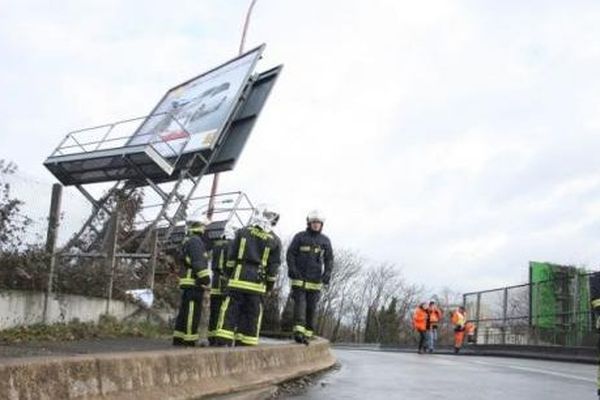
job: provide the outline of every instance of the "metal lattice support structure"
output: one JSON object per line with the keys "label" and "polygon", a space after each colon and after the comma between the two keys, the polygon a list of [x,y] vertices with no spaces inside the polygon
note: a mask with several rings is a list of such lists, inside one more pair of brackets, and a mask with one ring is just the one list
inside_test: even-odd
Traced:
{"label": "metal lattice support structure", "polygon": [[[233,169],[282,67],[280,66],[259,74],[250,75],[264,48],[263,45],[183,84],[170,90],[149,116],[135,118],[72,132],[61,142],[44,164],[63,184],[75,186],[92,205],[91,215],[64,248],[62,252],[87,252],[100,251],[106,247],[108,221],[118,205],[133,198],[141,200],[155,195],[160,201],[150,207],[135,203],[131,206],[136,212],[135,228],[117,246],[131,253],[149,253],[153,231],[161,231],[159,242],[166,242],[181,223],[187,219],[190,207],[202,198],[194,197],[203,176]],[[94,197],[87,187],[104,182],[114,182],[102,196]],[[132,134],[131,124],[140,124]],[[227,217],[232,218],[235,211]]]}

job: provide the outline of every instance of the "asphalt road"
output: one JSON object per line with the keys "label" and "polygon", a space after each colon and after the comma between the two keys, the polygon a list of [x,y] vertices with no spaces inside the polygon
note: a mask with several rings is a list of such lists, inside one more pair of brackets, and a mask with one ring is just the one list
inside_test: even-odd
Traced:
{"label": "asphalt road", "polygon": [[286,397],[295,400],[335,399],[386,400],[405,399],[416,400],[430,399],[435,400],[495,399],[508,400],[597,400],[596,389],[597,367],[593,365],[509,358],[442,355],[421,355],[409,353],[336,349],[335,353],[342,368],[325,376],[316,384],[303,393]]}

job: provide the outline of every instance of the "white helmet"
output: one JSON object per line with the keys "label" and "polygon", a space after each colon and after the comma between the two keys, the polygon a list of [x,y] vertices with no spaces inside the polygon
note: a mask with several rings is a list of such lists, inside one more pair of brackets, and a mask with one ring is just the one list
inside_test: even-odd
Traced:
{"label": "white helmet", "polygon": [[313,222],[317,221],[323,223],[325,222],[325,217],[322,212],[316,209],[311,211],[310,211],[307,216],[307,223]]}
{"label": "white helmet", "polygon": [[274,207],[266,204],[260,204],[255,207],[253,215],[250,223],[253,225],[257,225],[267,232],[272,230],[272,229],[277,223],[279,219],[279,213],[275,211]]}
{"label": "white helmet", "polygon": [[222,239],[228,240],[232,240],[235,236],[235,232],[236,230],[234,226],[230,224],[227,224],[224,228],[222,235],[221,234]]}

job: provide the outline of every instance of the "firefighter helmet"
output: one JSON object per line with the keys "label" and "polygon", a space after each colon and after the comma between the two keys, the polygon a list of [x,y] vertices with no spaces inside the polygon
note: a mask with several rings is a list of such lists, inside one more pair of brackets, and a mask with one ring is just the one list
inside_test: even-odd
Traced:
{"label": "firefighter helmet", "polygon": [[261,204],[255,207],[254,212],[251,224],[260,226],[264,231],[270,231],[276,225],[278,221],[280,216],[273,206],[265,204]]}
{"label": "firefighter helmet", "polygon": [[325,222],[325,218],[321,211],[320,211],[316,209],[309,212],[306,219],[308,223],[313,222],[319,222],[323,223]]}

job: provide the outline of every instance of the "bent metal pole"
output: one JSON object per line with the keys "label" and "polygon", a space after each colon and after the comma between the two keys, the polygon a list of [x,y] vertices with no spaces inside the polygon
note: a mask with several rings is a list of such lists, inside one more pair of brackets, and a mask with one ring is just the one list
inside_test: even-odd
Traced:
{"label": "bent metal pole", "polygon": [[[243,54],[246,38],[247,32],[252,11],[257,0],[252,0],[247,11],[243,27],[242,32],[238,54],[239,55]],[[209,200],[208,208],[207,213],[207,219],[211,220],[214,212],[214,201],[217,191],[219,178],[219,174],[217,171],[213,176],[213,178]]]}

